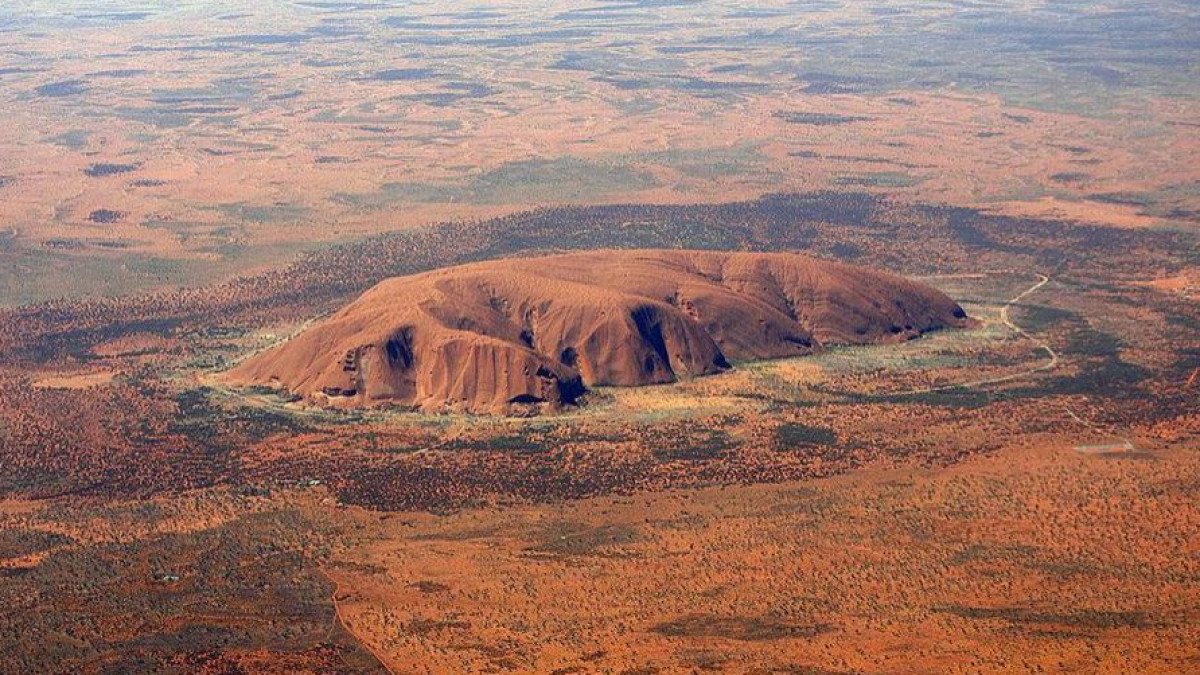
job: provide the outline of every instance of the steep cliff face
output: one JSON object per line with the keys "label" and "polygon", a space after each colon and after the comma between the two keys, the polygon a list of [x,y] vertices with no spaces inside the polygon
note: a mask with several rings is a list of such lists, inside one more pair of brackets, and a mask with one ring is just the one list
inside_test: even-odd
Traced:
{"label": "steep cliff face", "polygon": [[590,385],[632,386],[663,383],[721,372],[733,361],[805,355],[826,345],[901,341],[934,329],[966,325],[966,315],[959,306],[939,291],[884,272],[792,254],[741,253],[665,250],[613,250],[477,263],[383,281],[327,320],[283,344],[247,360],[226,375],[230,384],[276,386],[323,404],[354,406],[401,405],[424,409],[503,413],[519,406],[559,407],[574,402]]}

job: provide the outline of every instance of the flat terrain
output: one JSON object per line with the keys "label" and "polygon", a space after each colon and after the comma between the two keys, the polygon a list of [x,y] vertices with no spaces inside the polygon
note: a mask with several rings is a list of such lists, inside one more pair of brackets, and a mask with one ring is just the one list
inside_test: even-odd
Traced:
{"label": "flat terrain", "polygon": [[[1102,456],[1077,453],[1069,437],[1038,435],[1021,444],[947,468],[906,464],[893,468],[865,468],[842,477],[776,485],[657,491],[555,504],[466,509],[452,514],[384,513],[337,507],[323,486],[279,487],[267,497],[209,490],[163,501],[64,506],[5,502],[0,518],[17,545],[38,554],[15,561],[2,587],[10,612],[0,638],[17,658],[5,672],[31,672],[23,665],[41,663],[46,672],[111,672],[134,659],[171,663],[153,672],[337,672],[369,672],[366,649],[394,672],[753,673],[1187,673],[1200,663],[1196,488],[1200,473],[1194,446],[1159,445],[1150,451]],[[130,610],[139,614],[134,626],[91,622]],[[96,579],[80,590],[67,577]],[[53,639],[35,647],[32,634]],[[248,604],[243,593],[262,588]],[[346,646],[350,634],[363,648]]]}
{"label": "flat terrain", "polygon": [[284,262],[303,250],[399,228],[561,204],[722,202],[789,190],[868,190],[909,199],[1127,227],[1197,228],[1200,209],[1196,44],[1200,15],[1193,3],[1136,0],[1076,3],[765,2],[750,9],[736,1],[664,2],[438,3],[191,0],[148,8],[135,1],[37,0],[0,7],[0,148],[0,306],[77,294],[108,295],[216,281]]}
{"label": "flat terrain", "polygon": [[582,501],[562,506],[461,512],[448,518],[359,516],[379,538],[346,551],[331,565],[344,593],[340,603],[346,623],[399,672],[440,673],[499,671],[653,673],[727,672],[732,673],[1184,673],[1200,667],[1197,542],[1185,534],[1200,527],[1193,491],[1198,473],[1195,451],[1159,449],[1143,457],[1079,455],[1057,438],[1040,438],[1029,445],[946,469],[865,470],[840,478],[777,486],[663,492]]}
{"label": "flat terrain", "polygon": [[[952,672],[1185,673],[1196,661],[1196,451],[1200,438],[1195,371],[1200,367],[1200,313],[1186,283],[1197,268],[1195,239],[1188,233],[1136,231],[997,216],[938,206],[911,206],[863,194],[822,192],[713,206],[628,206],[544,210],[479,222],[396,233],[313,254],[277,271],[190,291],[22,307],[0,316],[0,490],[3,494],[3,594],[15,611],[0,618],[0,644],[14,672],[120,673],[141,662],[151,672],[322,672],[901,673],[936,667]],[[270,390],[226,389],[217,377],[234,362],[305,328],[380,279],[465,261],[565,248],[612,246],[617,236],[625,245],[801,250],[901,272],[943,291],[978,321],[967,329],[934,333],[903,344],[843,347],[800,358],[736,364],[726,373],[655,387],[597,388],[584,408],[530,419],[311,408]]]}

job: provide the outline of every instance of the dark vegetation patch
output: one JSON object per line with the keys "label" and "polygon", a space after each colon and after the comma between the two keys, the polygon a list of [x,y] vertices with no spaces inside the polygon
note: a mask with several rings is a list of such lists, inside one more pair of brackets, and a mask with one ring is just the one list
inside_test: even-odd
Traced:
{"label": "dark vegetation patch", "polygon": [[[1173,312],[1166,314],[1166,323],[1173,325],[1178,325],[1189,330],[1194,330],[1196,334],[1200,335],[1200,317],[1191,316],[1184,313],[1178,313]],[[1190,353],[1190,350],[1186,350],[1185,353]]]}
{"label": "dark vegetation patch", "polygon": [[46,68],[35,68],[13,67],[0,67],[0,77],[8,75],[27,74],[45,72]]}
{"label": "dark vegetation patch", "polygon": [[893,172],[885,171],[854,175],[837,176],[834,181],[837,185],[855,187],[891,188],[901,188],[914,186],[921,182],[921,179],[902,172]]}
{"label": "dark vegetation patch", "polygon": [[93,210],[88,216],[87,220],[94,223],[101,224],[110,224],[117,223],[123,220],[127,214],[123,212],[106,209]]}
{"label": "dark vegetation patch", "polygon": [[837,242],[830,246],[830,251],[834,257],[844,260],[852,261],[863,255],[864,251],[860,246],[851,243]]}
{"label": "dark vegetation patch", "polygon": [[90,131],[76,129],[62,132],[46,139],[49,143],[60,146],[78,150],[86,147],[90,136]]}
{"label": "dark vegetation patch", "polygon": [[690,431],[679,428],[670,427],[665,429],[650,430],[639,440],[650,449],[655,459],[666,462],[680,461],[689,462],[700,462],[720,459],[738,447],[739,443],[725,431],[719,428],[696,428]]}
{"label": "dark vegetation patch", "polygon": [[88,167],[84,172],[88,177],[100,177],[116,175],[128,173],[138,170],[141,166],[137,164],[98,163]]}
{"label": "dark vegetation patch", "polygon": [[[179,321],[173,319],[153,318],[149,319],[136,319],[117,325],[105,325],[92,330],[75,329],[67,328],[58,333],[64,343],[56,345],[44,343],[31,347],[30,357],[42,363],[46,363],[56,358],[65,356],[86,362],[96,358],[91,352],[92,346],[127,335],[144,333],[161,336],[171,336],[179,325]],[[71,245],[84,245],[80,240],[65,240]]]}
{"label": "dark vegetation patch", "polygon": [[134,22],[143,20],[155,15],[151,12],[129,11],[123,12],[115,12],[89,13],[77,15],[77,18],[84,20],[95,20],[117,22]]}
{"label": "dark vegetation patch", "polygon": [[1086,181],[1092,177],[1089,174],[1076,172],[1058,172],[1060,173],[1051,174],[1050,179],[1057,182],[1068,183],[1074,183]]}
{"label": "dark vegetation patch", "polygon": [[308,33],[294,33],[290,34],[248,34],[219,37],[213,42],[218,45],[270,46],[279,45],[288,45],[304,43],[314,39],[315,35]]}
{"label": "dark vegetation patch", "polygon": [[[278,434],[296,435],[311,430],[311,426],[300,417],[268,408],[241,406],[229,409],[214,404],[212,400],[213,391],[206,387],[178,392],[173,398],[177,410],[167,427],[168,435],[182,435],[208,455],[223,457],[236,450]],[[148,436],[142,440],[152,445],[158,442],[156,436]]]}
{"label": "dark vegetation patch", "polygon": [[846,401],[852,403],[881,403],[916,404],[955,409],[975,410],[1006,397],[1005,393],[996,393],[973,388],[955,387],[941,390],[913,393],[891,394],[860,394],[856,393],[842,394]]}
{"label": "dark vegetation patch", "polygon": [[810,426],[799,423],[785,423],[778,428],[777,435],[779,443],[786,448],[836,445],[838,441],[838,435],[831,429],[824,427]]}
{"label": "dark vegetation patch", "polygon": [[1070,66],[1070,70],[1087,75],[1099,80],[1104,84],[1110,86],[1117,86],[1123,84],[1126,79],[1126,74],[1116,69],[1099,64],[1082,64],[1078,65]]}
{"label": "dark vegetation patch", "polygon": [[532,434],[518,433],[518,434],[487,437],[476,439],[453,439],[440,448],[450,451],[484,451],[514,453],[543,453],[551,448],[546,439],[537,437]]}
{"label": "dark vegetation patch", "polygon": [[430,541],[434,542],[439,541],[453,542],[474,541],[497,537],[500,533],[499,529],[488,527],[490,528],[469,529],[446,532],[422,532],[412,536],[415,541]]}
{"label": "dark vegetation patch", "polygon": [[123,79],[137,77],[148,74],[149,71],[142,69],[114,69],[94,72],[87,75],[90,77],[97,77]]}
{"label": "dark vegetation patch", "polygon": [[432,106],[443,107],[449,106],[464,100],[484,98],[494,95],[498,90],[487,84],[480,82],[448,82],[443,85],[443,91],[429,92],[403,95],[404,100],[419,102]]}
{"label": "dark vegetation patch", "polygon": [[1029,397],[1080,394],[1112,399],[1130,395],[1139,390],[1142,383],[1152,378],[1154,372],[1145,367],[1124,361],[1121,357],[1122,341],[1115,336],[1092,327],[1086,319],[1077,314],[1060,310],[1052,313],[1057,331],[1062,333],[1061,343],[1058,347],[1059,352],[1070,359],[1080,371],[1076,374],[1050,377],[1034,386],[1024,388],[1015,393]]}
{"label": "dark vegetation patch", "polygon": [[74,543],[72,538],[58,533],[16,528],[0,528],[0,560],[18,558]]}
{"label": "dark vegetation patch", "polygon": [[[13,610],[0,619],[0,649],[7,672],[241,672],[230,668],[208,669],[226,652],[261,652],[264,657],[276,663],[305,663],[298,671],[383,675],[386,671],[340,626],[330,600],[334,588],[313,560],[323,548],[316,534],[320,528],[291,511],[245,517],[202,532],[159,536],[123,543],[78,547],[51,555],[37,567],[0,583],[0,601]],[[138,616],[119,631],[108,630],[112,617]],[[60,631],[69,626],[71,639],[43,639]],[[154,514],[133,512],[128,517],[154,519]],[[104,668],[95,671],[97,654],[103,654]]]}
{"label": "dark vegetation patch", "polygon": [[303,95],[303,91],[299,90],[294,90],[290,91],[268,95],[265,100],[272,102],[277,102],[289,100],[297,98]]}
{"label": "dark vegetation patch", "polygon": [[1056,578],[1079,575],[1096,574],[1102,569],[1092,561],[1078,557],[1048,557],[1045,551],[1032,546],[1021,545],[976,543],[967,545],[957,552],[948,560],[948,565],[961,566],[975,564],[994,565],[998,562],[1014,563]]}
{"label": "dark vegetation patch", "polygon": [[[249,483],[241,474],[237,452],[279,433],[294,435],[310,430],[304,418],[259,408],[224,409],[213,405],[206,390],[175,392],[154,380],[135,378],[96,390],[23,390],[19,401],[0,400],[8,416],[15,414],[24,426],[41,427],[55,442],[47,443],[36,435],[12,435],[0,444],[0,457],[20,456],[22,460],[0,476],[0,492],[15,492],[36,497],[74,495],[138,496],[212,486],[233,481]],[[37,470],[43,461],[62,466],[54,458],[63,447],[73,447],[69,472]],[[294,479],[303,467],[286,466],[257,480],[269,482],[281,477]]]}
{"label": "dark vegetation patch", "polygon": [[1101,203],[1124,206],[1141,207],[1148,207],[1153,205],[1153,200],[1145,195],[1134,193],[1125,193],[1115,192],[1113,193],[1099,193],[1086,196],[1087,200]]}
{"label": "dark vegetation patch", "polygon": [[666,637],[687,638],[721,638],[746,642],[757,642],[799,638],[809,639],[833,630],[829,625],[817,623],[809,624],[799,624],[788,621],[766,617],[753,617],[719,616],[700,614],[691,614],[672,621],[659,624],[653,627],[653,631]]}
{"label": "dark vegetation patch", "polygon": [[325,19],[321,24],[307,28],[306,33],[325,38],[347,38],[365,36],[366,32],[363,29],[356,26],[340,22],[334,19]]}
{"label": "dark vegetation patch", "polygon": [[384,82],[417,81],[431,79],[438,75],[437,71],[431,68],[397,68],[378,71],[372,75],[371,79]]}
{"label": "dark vegetation patch", "polygon": [[222,115],[237,112],[240,108],[236,106],[204,105],[196,105],[192,106],[181,106],[170,109],[172,113],[180,115]]}
{"label": "dark vegetation patch", "polygon": [[879,86],[879,81],[866,77],[845,75],[823,72],[809,72],[798,74],[797,80],[804,83],[803,91],[807,93],[824,94],[863,93]]}
{"label": "dark vegetation patch", "polygon": [[1032,333],[1041,333],[1064,323],[1081,321],[1080,315],[1072,311],[1043,304],[1020,304],[1012,306],[1014,316],[1013,320],[1024,329]]}
{"label": "dark vegetation patch", "polygon": [[1086,319],[1079,315],[1068,312],[1072,324],[1071,329],[1062,348],[1063,352],[1082,356],[1106,359],[1119,357],[1119,352],[1123,345],[1122,341],[1114,335],[1093,328]]}
{"label": "dark vegetation patch", "polygon": [[229,218],[247,222],[260,223],[285,222],[301,220],[309,215],[310,209],[306,206],[281,202],[270,204],[256,204],[239,202],[216,205],[212,208]]}
{"label": "dark vegetation patch", "polygon": [[1036,387],[1021,390],[1015,394],[1024,396],[1087,395],[1111,399],[1122,398],[1140,390],[1139,385],[1153,377],[1153,371],[1139,365],[1126,362],[1117,357],[1111,357],[1102,360],[1097,364],[1085,368],[1084,372],[1077,375],[1056,377],[1041,383]]}
{"label": "dark vegetation patch", "polygon": [[500,433],[478,437],[456,437],[436,445],[437,449],[449,452],[463,452],[498,453],[516,455],[538,455],[551,453],[566,444],[603,443],[613,443],[627,440],[624,435],[617,433],[594,433],[569,424],[539,428],[530,428],[510,433]]}
{"label": "dark vegetation patch", "polygon": [[598,76],[592,78],[593,81],[606,83],[624,91],[637,91],[659,89],[669,89],[691,94],[704,98],[713,98],[724,99],[735,98],[739,92],[760,91],[765,88],[763,84],[754,82],[727,80],[716,80],[691,76],[673,75],[656,77],[632,77]]}
{"label": "dark vegetation patch", "polygon": [[870,121],[872,117],[844,115],[830,113],[783,111],[777,111],[773,116],[791,124],[818,126],[827,126],[840,125],[858,122]]}
{"label": "dark vegetation patch", "polygon": [[949,227],[960,241],[970,248],[982,251],[998,251],[1011,254],[1028,256],[1036,253],[1037,249],[1025,243],[1021,243],[1021,237],[1013,237],[1010,241],[999,228],[988,227],[986,222],[975,217],[977,213],[969,210],[950,207],[943,210]]}
{"label": "dark vegetation patch", "polygon": [[81,239],[75,238],[53,238],[44,241],[42,245],[48,249],[63,251],[84,250],[87,246],[87,242]]}
{"label": "dark vegetation patch", "polygon": [[68,80],[44,84],[35,88],[35,93],[40,96],[51,98],[59,98],[80,95],[86,91],[86,81],[82,80]]}

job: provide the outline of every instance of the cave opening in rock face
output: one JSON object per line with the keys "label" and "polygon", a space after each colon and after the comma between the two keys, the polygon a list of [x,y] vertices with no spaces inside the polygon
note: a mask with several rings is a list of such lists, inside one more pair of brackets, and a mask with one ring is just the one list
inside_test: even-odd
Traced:
{"label": "cave opening in rock face", "polygon": [[398,330],[386,343],[386,350],[389,364],[394,368],[412,368],[414,357],[412,342],[413,328],[407,326]]}
{"label": "cave opening in rock face", "polygon": [[529,261],[506,259],[460,266],[383,281],[330,318],[289,341],[242,363],[226,376],[232,384],[277,384],[315,403],[348,406],[398,405],[432,411],[451,409],[480,413],[505,413],[514,405],[556,408],[576,402],[588,387],[660,384],[723,372],[739,361],[807,355],[828,345],[895,342],[938,328],[964,326],[968,320],[962,309],[939,291],[885,272],[793,254],[662,250],[577,252]]}

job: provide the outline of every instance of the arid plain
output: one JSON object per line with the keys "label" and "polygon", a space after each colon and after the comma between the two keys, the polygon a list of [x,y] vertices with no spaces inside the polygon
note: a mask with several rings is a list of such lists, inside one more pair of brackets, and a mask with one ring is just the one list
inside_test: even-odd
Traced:
{"label": "arid plain", "polygon": [[[70,1],[0,8],[0,306],[0,603],[0,673],[526,673],[875,675],[917,673],[1188,673],[1200,670],[1200,202],[1195,8],[1184,3],[742,3],[639,0],[594,3],[184,2],[166,7]],[[644,387],[591,386],[569,405],[510,416],[381,406],[322,406],[275,386],[232,386],[230,369],[297,339],[384,279],[485,261],[518,270],[529,256],[614,248],[800,253],[894,273],[948,296],[971,319],[911,339],[824,345],[791,359],[737,360],[708,374]]]}
{"label": "arid plain", "polygon": [[80,294],[111,294],[214,281],[277,264],[302,250],[406,226],[491,215],[550,204],[722,202],[775,192],[865,188],[901,198],[1131,227],[1196,226],[1200,204],[1197,133],[1194,8],[1131,2],[1095,3],[1064,9],[1016,2],[973,12],[954,5],[831,2],[805,9],[777,1],[749,10],[734,2],[522,3],[477,9],[470,3],[280,2],[249,9],[239,0],[181,2],[168,9],[72,1],[27,3],[4,9],[0,90],[7,122],[0,131],[5,160],[0,179],[0,300],[6,304]]}

